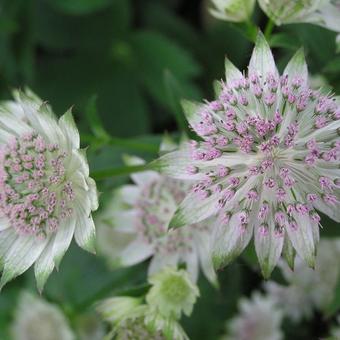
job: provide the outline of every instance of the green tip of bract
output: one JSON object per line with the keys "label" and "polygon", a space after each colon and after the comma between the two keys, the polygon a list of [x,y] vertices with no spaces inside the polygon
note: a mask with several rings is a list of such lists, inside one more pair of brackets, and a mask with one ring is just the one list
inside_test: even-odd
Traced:
{"label": "green tip of bract", "polygon": [[227,266],[227,265],[233,261],[234,257],[235,256],[230,255],[214,254],[213,253],[212,258],[213,266],[215,270],[220,270]]}
{"label": "green tip of bract", "polygon": [[177,210],[169,223],[169,229],[176,229],[182,227],[186,224],[181,213],[181,211],[182,210],[178,209]]}

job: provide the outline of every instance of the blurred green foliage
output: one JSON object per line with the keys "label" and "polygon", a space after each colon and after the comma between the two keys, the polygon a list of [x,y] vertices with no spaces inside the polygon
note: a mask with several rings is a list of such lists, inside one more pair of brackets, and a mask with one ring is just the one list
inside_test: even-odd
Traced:
{"label": "blurred green foliage", "polygon": [[[41,97],[48,100],[59,115],[74,104],[75,117],[82,134],[83,143],[90,146],[88,150],[92,171],[122,166],[121,155],[125,152],[137,154],[149,160],[155,157],[162,132],[176,132],[176,123],[183,127],[178,99],[183,98],[213,98],[213,79],[222,79],[225,54],[240,68],[246,68],[253,47],[240,25],[235,26],[212,19],[206,11],[208,2],[181,0],[0,0],[0,99],[9,98],[11,88],[29,86]],[[60,270],[51,276],[43,293],[46,298],[61,305],[74,325],[79,314],[86,312],[93,302],[109,293],[129,289],[145,283],[145,265],[110,272],[103,260],[88,254],[73,246],[63,260]],[[204,280],[200,280],[201,298],[195,308],[192,318],[184,320],[183,324],[191,339],[215,339],[223,332],[225,321],[236,313],[238,298],[261,286],[261,279],[251,250],[220,274],[221,288],[217,291]],[[310,25],[291,25],[274,30],[270,41],[281,69],[299,46],[304,46],[311,73],[325,76],[336,91],[340,91],[340,61],[335,52],[335,33]],[[0,295],[0,340],[10,339],[8,331],[19,290],[25,288],[34,289],[33,273],[29,272],[8,285]],[[313,330],[305,329],[290,335],[289,339],[311,339],[313,335],[323,336],[328,323],[316,314]],[[101,198],[103,203],[111,189],[127,180],[126,175],[99,182],[99,190],[104,193]],[[334,222],[325,219],[326,227],[322,234],[339,235]],[[257,8],[253,21],[263,29],[267,20]],[[339,296],[331,310],[333,314],[339,308]],[[135,151],[134,145],[148,145]],[[131,138],[127,144],[118,138]]]}

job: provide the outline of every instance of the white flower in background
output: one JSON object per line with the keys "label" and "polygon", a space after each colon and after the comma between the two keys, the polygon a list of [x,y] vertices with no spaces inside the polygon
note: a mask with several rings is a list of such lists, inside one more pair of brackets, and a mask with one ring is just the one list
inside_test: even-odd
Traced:
{"label": "white flower in background", "polygon": [[211,0],[213,7],[210,11],[211,14],[218,19],[224,20],[232,22],[243,22],[249,20],[252,15],[254,8],[255,4],[255,0]]}
{"label": "white flower in background", "polygon": [[95,229],[90,211],[98,209],[96,184],[89,176],[89,169],[84,150],[80,149],[79,134],[70,111],[66,112],[58,121],[49,107],[27,89],[26,93],[14,91],[15,101],[3,103],[0,107],[0,197],[0,267],[3,271],[0,284],[0,288],[13,278],[23,273],[34,263],[38,289],[42,290],[44,285],[54,266],[58,266],[74,235],[77,243],[84,249],[94,252]]}
{"label": "white flower in background", "polygon": [[334,31],[340,32],[340,0],[258,0],[260,6],[267,16],[273,20],[277,25],[295,23],[309,23],[321,26]]}
{"label": "white flower in background", "polygon": [[241,298],[239,305],[239,315],[232,319],[227,326],[227,335],[221,338],[221,340],[279,340],[283,339],[283,332],[281,331],[282,313],[271,298],[262,295],[257,292],[255,292],[250,299]]}
{"label": "white flower in background", "polygon": [[150,167],[172,177],[196,183],[181,203],[170,224],[171,229],[199,222],[218,214],[219,218],[213,230],[213,261],[216,268],[225,266],[242,252],[254,235],[256,252],[264,276],[268,277],[283,253],[289,263],[294,262],[295,250],[312,268],[315,263],[315,248],[319,240],[319,216],[315,208],[340,223],[340,172],[339,168],[340,150],[340,98],[321,91],[315,91],[309,88],[307,66],[301,49],[295,54],[280,77],[270,49],[263,35],[259,33],[246,75],[241,73],[230,61],[226,59],[226,81],[216,85],[218,99],[203,104],[184,101],[183,106],[190,125],[203,141],[192,141],[177,151],[168,153],[151,163]]}
{"label": "white flower in background", "polygon": [[305,317],[306,318],[310,317],[315,309],[323,311],[328,307],[333,300],[338,281],[340,278],[340,264],[339,260],[340,252],[340,240],[322,240],[319,244],[315,270],[308,268],[300,258],[297,257],[294,272],[283,262],[279,264],[281,270],[284,277],[288,284],[287,286],[281,285],[271,281],[265,284],[268,294],[284,312],[286,316],[294,321],[298,321]]}
{"label": "white flower in background", "polygon": [[154,275],[149,280],[152,286],[147,295],[146,300],[149,305],[165,317],[172,317],[178,320],[183,312],[186,316],[190,316],[197,298],[199,295],[199,291],[196,285],[192,283],[190,278],[185,270],[179,270],[169,267]]}
{"label": "white flower in background", "polygon": [[[189,225],[184,229],[168,231],[168,224],[181,201],[191,185],[159,174],[153,171],[147,171],[139,173],[132,174],[133,185],[125,185],[115,191],[111,201],[103,212],[97,216],[96,221],[98,232],[98,251],[107,257],[114,266],[129,266],[141,262],[150,257],[152,258],[149,268],[149,276],[168,265],[175,266],[179,263],[185,263],[188,271],[195,282],[197,279],[200,265],[206,276],[212,283],[216,283],[216,277],[209,254],[210,221]],[[144,164],[141,159],[129,156],[126,160],[128,164]]]}
{"label": "white flower in background", "polygon": [[336,340],[340,339],[340,316],[338,316],[337,319],[337,326],[333,327],[331,330],[331,338],[328,340]]}
{"label": "white flower in background", "polygon": [[12,326],[12,334],[14,340],[74,340],[75,336],[69,326],[68,322],[59,307],[47,302],[46,301],[27,292],[21,294]]}

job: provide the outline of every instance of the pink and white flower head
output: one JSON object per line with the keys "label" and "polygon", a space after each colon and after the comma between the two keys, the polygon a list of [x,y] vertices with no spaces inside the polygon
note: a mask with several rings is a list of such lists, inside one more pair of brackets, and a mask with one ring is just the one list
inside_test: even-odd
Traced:
{"label": "pink and white flower head", "polygon": [[276,306],[274,301],[269,297],[261,295],[259,292],[255,292],[250,299],[241,298],[239,305],[240,313],[227,324],[228,334],[220,339],[223,340],[279,340],[283,339],[283,333],[281,329],[281,326],[283,315],[280,309]]}
{"label": "pink and white flower head", "polygon": [[90,211],[96,210],[98,205],[96,186],[94,181],[89,176],[89,169],[84,150],[79,149],[79,134],[70,111],[66,112],[59,120],[56,119],[50,107],[28,90],[24,93],[18,91],[14,92],[15,101],[3,103],[0,109],[0,212],[1,219],[0,230],[0,268],[3,272],[0,283],[0,288],[10,280],[26,271],[33,263],[39,291],[43,287],[54,266],[58,266],[73,237],[82,248],[94,252],[95,229]]}
{"label": "pink and white flower head", "polygon": [[192,141],[180,150],[162,156],[152,164],[154,168],[169,176],[196,183],[180,205],[170,224],[171,229],[199,222],[218,213],[219,219],[214,229],[212,254],[215,267],[219,268],[227,264],[241,253],[254,235],[256,251],[264,277],[268,277],[279,259],[282,252],[290,263],[294,261],[295,250],[311,267],[315,264],[315,247],[319,239],[319,216],[315,208],[340,223],[339,195],[340,121],[340,101],[338,97],[311,90],[308,85],[308,73],[302,50],[296,53],[280,77],[269,46],[260,32],[249,65],[247,74],[242,74],[230,61],[226,59],[226,81],[221,81],[216,101],[201,104],[184,101],[184,109],[191,127],[203,141]]}
{"label": "pink and white flower head", "polygon": [[278,1],[268,0],[258,0],[259,4],[262,9],[267,15],[270,18],[278,25],[296,23],[309,23],[321,26],[340,33],[340,23],[339,19],[340,11],[340,1],[338,0],[283,0]]}
{"label": "pink and white flower head", "polygon": [[[175,266],[180,263],[184,263],[192,279],[197,280],[199,269],[201,267],[205,275],[212,283],[216,283],[216,277],[209,254],[209,241],[211,232],[210,223],[207,221],[186,226],[186,228],[168,231],[168,225],[179,204],[189,189],[189,185],[185,182],[172,179],[153,171],[147,171],[131,175],[134,184],[123,186],[116,191],[107,207],[95,220],[98,227],[98,251],[108,258],[110,263],[114,266],[131,266],[152,257],[149,267],[148,276],[157,273],[165,267],[170,265]],[[127,164],[144,164],[143,160],[136,157],[128,157]]]}

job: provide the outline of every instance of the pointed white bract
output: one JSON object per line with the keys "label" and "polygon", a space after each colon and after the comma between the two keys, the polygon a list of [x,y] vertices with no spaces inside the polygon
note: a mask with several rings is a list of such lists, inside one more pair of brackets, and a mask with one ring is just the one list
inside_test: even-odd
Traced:
{"label": "pointed white bract", "polygon": [[309,23],[321,26],[334,31],[340,32],[340,22],[339,18],[340,14],[340,0],[282,0],[278,1],[268,0],[258,0],[260,6],[267,16],[273,20],[277,25],[295,23]]}
{"label": "pointed white bract", "polygon": [[91,214],[98,206],[96,184],[89,176],[89,169],[84,150],[80,150],[80,141],[79,134],[70,111],[66,112],[58,121],[48,104],[44,103],[27,89],[25,92],[14,91],[15,101],[6,102],[0,105],[0,266],[2,273],[0,289],[10,280],[26,271],[31,265],[35,264],[35,273],[39,290],[42,290],[49,275],[60,262],[68,248],[74,235],[77,243],[84,249],[94,252],[95,230]]}
{"label": "pointed white bract", "polygon": [[[210,220],[195,224],[188,224],[186,228],[168,231],[168,225],[174,213],[190,187],[189,183],[169,178],[154,171],[146,171],[132,175],[133,185],[125,185],[115,191],[111,201],[103,212],[96,217],[96,224],[98,228],[98,251],[108,258],[110,263],[114,266],[130,266],[152,257],[149,268],[149,276],[169,265],[175,266],[180,263],[184,263],[192,279],[196,282],[200,268],[211,282],[216,284],[216,277],[209,254],[209,246],[211,230]],[[144,162],[135,157],[127,159],[130,165]]]}
{"label": "pointed white bract", "polygon": [[192,223],[197,223],[217,214],[219,218],[213,231],[213,259],[215,267],[223,267],[241,253],[254,234],[256,250],[263,275],[268,278],[283,252],[289,263],[293,266],[295,251],[309,266],[314,267],[315,257],[315,248],[319,240],[319,210],[336,221],[340,222],[340,172],[339,168],[340,148],[340,98],[309,88],[307,68],[302,50],[296,52],[280,77],[270,48],[260,32],[249,64],[248,75],[243,75],[230,61],[226,61],[226,81],[220,84],[221,90],[216,101],[201,103],[184,102],[183,106],[190,125],[203,141],[191,141],[179,150],[162,156],[151,165],[168,176],[189,181],[194,184],[177,210],[170,224],[173,229]]}
{"label": "pointed white bract", "polygon": [[210,10],[211,14],[218,19],[219,19],[231,22],[242,22],[250,20],[253,13],[255,4],[255,0],[211,0],[213,6]]}
{"label": "pointed white bract", "polygon": [[221,338],[221,340],[279,340],[283,339],[283,333],[281,329],[281,324],[283,316],[282,313],[273,300],[269,297],[264,296],[257,292],[255,292],[250,299],[241,299],[239,306],[239,314],[228,323],[227,328],[227,335]]}
{"label": "pointed white bract", "polygon": [[27,292],[25,292],[20,295],[17,308],[11,328],[13,339],[18,340],[67,340],[74,340],[75,336],[69,325],[67,320],[59,307],[48,302]]}
{"label": "pointed white bract", "polygon": [[265,288],[269,297],[281,308],[287,318],[297,322],[304,318],[308,318],[312,316],[315,309],[321,311],[326,311],[329,306],[334,300],[337,284],[340,277],[340,265],[339,261],[340,249],[340,241],[336,239],[334,240],[321,240],[318,249],[318,254],[316,262],[315,270],[308,268],[304,262],[299,258],[297,258],[294,272],[284,263],[280,262],[279,266],[287,284],[283,285],[270,281],[265,284]]}

